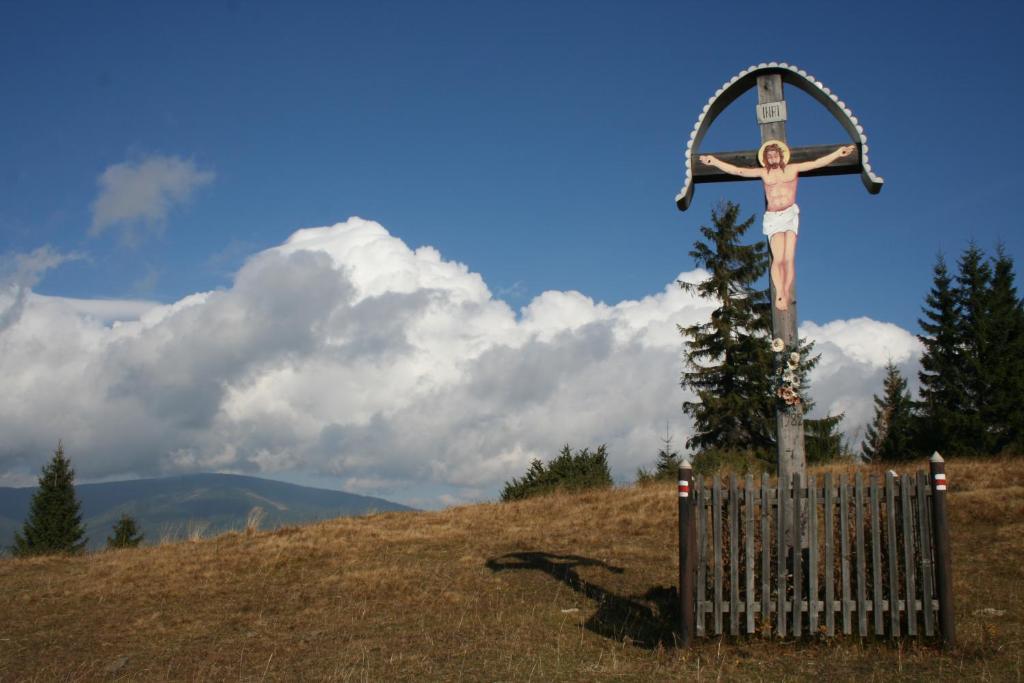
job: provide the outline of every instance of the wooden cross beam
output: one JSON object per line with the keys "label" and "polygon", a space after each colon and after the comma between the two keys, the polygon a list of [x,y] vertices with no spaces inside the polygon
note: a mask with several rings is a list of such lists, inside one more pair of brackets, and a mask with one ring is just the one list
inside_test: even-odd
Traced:
{"label": "wooden cross beam", "polygon": [[[747,90],[756,86],[758,95],[757,117],[762,145],[771,139],[786,143],[787,108],[783,95],[783,82],[801,89],[825,107],[837,120],[850,136],[848,141],[834,145],[791,148],[789,164],[819,160],[845,145],[855,145],[855,151],[817,168],[800,170],[800,177],[859,174],[867,190],[873,194],[879,193],[884,181],[873,172],[869,163],[867,139],[863,128],[846,105],[825,86],[801,69],[788,64],[771,62],[748,68],[723,85],[705,105],[690,136],[686,151],[686,182],[675,200],[679,209],[685,211],[691,202],[694,184],[762,179],[766,184],[766,203],[769,178],[758,173],[744,177],[734,172],[740,169],[761,169],[757,150],[750,150],[709,154],[716,159],[714,165],[701,162],[700,144],[710,125],[721,112]],[[778,474],[780,485],[789,485],[796,473],[805,481],[806,473],[802,406],[780,406],[776,412]],[[795,284],[789,291],[789,301],[783,303],[772,276],[771,288],[773,337],[783,341],[787,354],[798,348]],[[796,233],[791,231],[792,240],[795,249]]]}
{"label": "wooden cross beam", "polygon": [[[857,153],[845,157],[841,157],[824,167],[801,173],[801,178],[820,176],[845,175],[863,173],[859,143]],[[726,173],[715,167],[697,163],[693,173],[693,184],[759,180],[755,178],[744,178]],[[791,152],[791,163],[811,161],[825,156],[847,142],[830,145],[821,145],[790,148]],[[741,167],[758,167],[757,149],[752,150],[725,152],[708,152],[703,154],[710,154],[723,161]]]}

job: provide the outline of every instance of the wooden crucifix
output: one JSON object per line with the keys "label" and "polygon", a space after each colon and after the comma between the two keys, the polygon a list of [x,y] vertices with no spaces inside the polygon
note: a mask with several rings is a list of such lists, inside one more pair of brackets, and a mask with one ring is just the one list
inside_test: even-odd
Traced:
{"label": "wooden crucifix", "polygon": [[[772,341],[779,383],[776,415],[777,437],[777,460],[779,481],[789,485],[795,473],[805,480],[806,472],[802,404],[794,374],[799,359],[796,304],[794,259],[799,223],[799,209],[795,201],[798,177],[847,174],[860,174],[868,191],[874,195],[880,191],[884,180],[874,174],[868,161],[867,139],[863,129],[847,106],[825,86],[801,69],[785,63],[773,62],[750,67],[731,79],[708,100],[691,133],[686,153],[686,181],[676,200],[679,210],[686,210],[691,202],[694,185],[700,183],[761,179],[765,186],[766,206],[763,231],[768,239],[771,258]],[[839,144],[794,148],[788,148],[786,132],[787,108],[783,93],[783,82],[799,88],[826,107],[850,135],[850,140]],[[730,104],[752,87],[758,88],[757,120],[760,128],[761,145],[758,149],[736,152],[699,154],[700,143],[715,118]]]}

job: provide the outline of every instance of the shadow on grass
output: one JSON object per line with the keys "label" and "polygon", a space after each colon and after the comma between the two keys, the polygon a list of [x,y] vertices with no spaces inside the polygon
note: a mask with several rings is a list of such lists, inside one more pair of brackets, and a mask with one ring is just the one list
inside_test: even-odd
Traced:
{"label": "shadow on grass", "polygon": [[532,570],[541,571],[564,583],[574,591],[597,603],[598,609],[584,624],[585,628],[604,637],[620,641],[626,640],[636,646],[647,648],[675,645],[674,628],[678,615],[678,596],[676,588],[653,587],[641,596],[620,596],[580,577],[576,567],[599,567],[620,575],[626,570],[595,559],[573,555],[559,555],[536,551],[525,551],[507,554],[487,561],[486,566],[494,572],[514,570]]}

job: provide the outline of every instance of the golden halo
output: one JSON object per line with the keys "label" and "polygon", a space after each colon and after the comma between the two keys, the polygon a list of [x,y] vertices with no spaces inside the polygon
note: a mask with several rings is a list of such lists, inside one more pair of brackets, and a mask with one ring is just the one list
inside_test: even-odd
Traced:
{"label": "golden halo", "polygon": [[764,155],[765,148],[772,144],[776,145],[780,147],[782,151],[784,164],[788,164],[790,159],[790,151],[788,146],[785,142],[778,140],[766,140],[761,146],[758,151],[757,156],[759,162],[761,166],[765,166]]}

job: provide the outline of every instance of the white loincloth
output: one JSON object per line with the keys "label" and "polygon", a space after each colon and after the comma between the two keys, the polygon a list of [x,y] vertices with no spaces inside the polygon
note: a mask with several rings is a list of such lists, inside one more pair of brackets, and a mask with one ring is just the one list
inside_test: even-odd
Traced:
{"label": "white loincloth", "polygon": [[799,208],[795,203],[781,211],[766,211],[763,220],[763,233],[769,237],[774,234],[779,232],[790,231],[798,235],[799,219]]}

